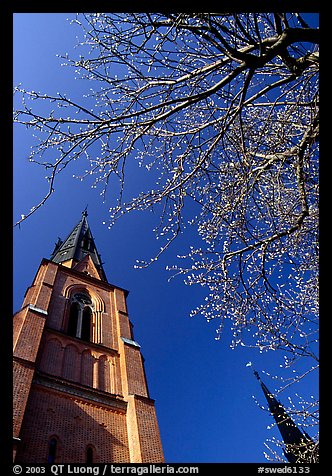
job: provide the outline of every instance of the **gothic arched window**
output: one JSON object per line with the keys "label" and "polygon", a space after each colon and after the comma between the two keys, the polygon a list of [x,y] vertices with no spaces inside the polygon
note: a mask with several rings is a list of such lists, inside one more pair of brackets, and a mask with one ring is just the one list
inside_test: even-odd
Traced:
{"label": "gothic arched window", "polygon": [[91,299],[89,295],[81,292],[73,295],[71,302],[69,313],[68,323],[67,330],[68,335],[87,341],[91,341],[92,334],[91,330],[92,322],[92,314],[93,304]]}
{"label": "gothic arched window", "polygon": [[55,462],[57,447],[57,442],[56,438],[51,438],[50,442],[49,440],[48,455],[47,462],[49,463],[53,463]]}
{"label": "gothic arched window", "polygon": [[93,448],[90,446],[88,446],[86,450],[86,464],[92,464],[93,462]]}

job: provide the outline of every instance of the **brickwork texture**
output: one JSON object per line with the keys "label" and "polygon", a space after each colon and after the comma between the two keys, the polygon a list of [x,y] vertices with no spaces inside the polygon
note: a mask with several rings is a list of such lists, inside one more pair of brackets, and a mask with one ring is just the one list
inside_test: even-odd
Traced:
{"label": "brickwork texture", "polygon": [[[83,264],[72,262],[66,265],[43,259],[31,287],[27,290],[21,310],[14,315],[14,353],[13,423],[15,442],[14,460],[19,463],[67,463],[104,462],[133,463],[163,462],[164,458],[154,403],[149,396],[144,369],[144,364],[139,345],[135,342],[127,310],[126,300],[127,292],[100,279],[91,259],[86,258]],[[91,319],[86,337],[69,332],[73,301],[83,297],[87,299]],[[82,304],[82,311],[76,318],[81,326],[86,304]]]}

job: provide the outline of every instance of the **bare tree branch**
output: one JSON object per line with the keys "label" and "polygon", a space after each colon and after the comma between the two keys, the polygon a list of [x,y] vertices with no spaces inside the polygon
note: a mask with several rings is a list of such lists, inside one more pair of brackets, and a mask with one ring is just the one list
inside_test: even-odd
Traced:
{"label": "bare tree branch", "polygon": [[[71,99],[65,94],[51,95],[15,89],[23,99],[14,116],[16,122],[37,131],[38,140],[29,159],[48,169],[49,191],[34,208],[18,220],[18,225],[43,205],[54,190],[55,181],[71,161],[87,162],[89,166],[80,178],[92,175],[104,198],[111,179],[118,178],[118,194],[112,192],[110,226],[121,216],[134,210],[160,210],[160,221],[155,234],[162,244],[153,256],[140,262],[140,266],[146,266],[160,257],[188,227],[195,229],[202,246],[191,246],[171,269],[175,275],[183,275],[187,284],[205,286],[207,293],[206,299],[192,314],[220,320],[218,339],[229,321],[233,335],[232,344],[257,348],[260,352],[278,350],[287,356],[287,368],[301,360],[303,378],[311,373],[302,362],[317,361],[318,323],[318,196],[319,94],[318,83],[319,61],[319,29],[311,26],[302,13],[132,13],[79,14],[75,20],[82,32],[81,48],[86,54],[77,58],[64,55],[63,60],[94,88],[82,101]],[[136,180],[141,186],[141,193],[133,194],[126,181],[128,165],[136,170]],[[316,417],[315,405],[306,403],[298,413],[308,425],[314,424],[308,410]],[[37,113],[36,103],[49,104],[49,113]],[[302,380],[299,376],[293,380],[293,384]]]}

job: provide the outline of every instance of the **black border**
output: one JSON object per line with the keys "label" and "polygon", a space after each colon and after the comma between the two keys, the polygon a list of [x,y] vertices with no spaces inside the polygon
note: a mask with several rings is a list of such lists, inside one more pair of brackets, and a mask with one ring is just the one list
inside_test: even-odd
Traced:
{"label": "black border", "polygon": [[[4,474],[14,474],[12,462],[12,324],[11,318],[13,314],[13,214],[13,133],[12,120],[13,102],[12,98],[13,84],[13,14],[18,13],[70,13],[78,11],[91,11],[95,9],[95,5],[91,2],[84,1],[67,3],[63,2],[49,3],[49,9],[41,8],[39,2],[31,2],[21,5],[17,2],[2,2],[0,12],[4,28],[2,56],[3,62],[1,70],[2,113],[1,127],[2,141],[5,146],[1,158],[1,172],[0,202],[2,206],[0,240],[0,248],[2,252],[2,265],[3,275],[2,284],[5,288],[3,293],[2,306],[5,312],[2,316],[2,324],[0,335],[1,382],[6,391],[2,391],[1,432],[1,450],[0,459],[2,468],[9,467],[9,473],[4,468]],[[166,474],[167,465],[176,468],[180,466],[199,467],[199,476],[218,471],[227,476],[234,473],[241,475],[267,474],[271,471],[258,472],[258,468],[277,468],[276,474],[294,474],[302,472],[311,476],[320,473],[320,465],[294,465],[283,463],[277,464],[265,463],[177,463],[156,464],[156,466],[166,466],[165,472],[159,474]],[[321,13],[321,20],[324,16],[321,7],[321,2],[301,0],[291,1],[280,0],[273,2],[266,0],[224,2],[220,5],[215,2],[204,2],[204,11],[213,11],[221,7],[223,11],[240,12],[260,11],[264,12],[279,11],[295,11]],[[193,11],[193,4],[186,5],[170,0],[163,3],[153,1],[129,2],[98,2],[98,9],[112,12],[177,11],[189,12]],[[50,470],[50,465],[37,465],[33,467],[45,467],[44,475],[53,474]],[[120,467],[147,466],[131,464],[115,464]],[[309,468],[309,471],[301,471],[299,466]],[[29,466],[24,464],[22,474],[26,474],[25,468]],[[104,465],[93,465],[100,466],[100,475]],[[296,466],[297,471],[289,471]],[[107,470],[106,474],[113,474]],[[61,474],[68,474],[64,470]],[[328,1],[324,5],[328,7]],[[81,467],[87,465],[75,465]]]}

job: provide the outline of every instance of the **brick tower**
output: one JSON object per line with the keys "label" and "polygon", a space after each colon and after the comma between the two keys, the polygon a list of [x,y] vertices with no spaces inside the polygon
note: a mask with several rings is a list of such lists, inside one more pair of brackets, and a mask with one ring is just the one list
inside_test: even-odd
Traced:
{"label": "brick tower", "polygon": [[131,463],[164,462],[163,453],[154,404],[148,392],[140,346],[134,339],[131,322],[128,317],[126,302],[128,291],[108,283],[84,210],[80,221],[64,241],[59,240],[50,259],[43,259],[31,287],[27,290],[21,310],[14,315],[14,394],[14,460],[19,463],[99,463],[104,462]]}

